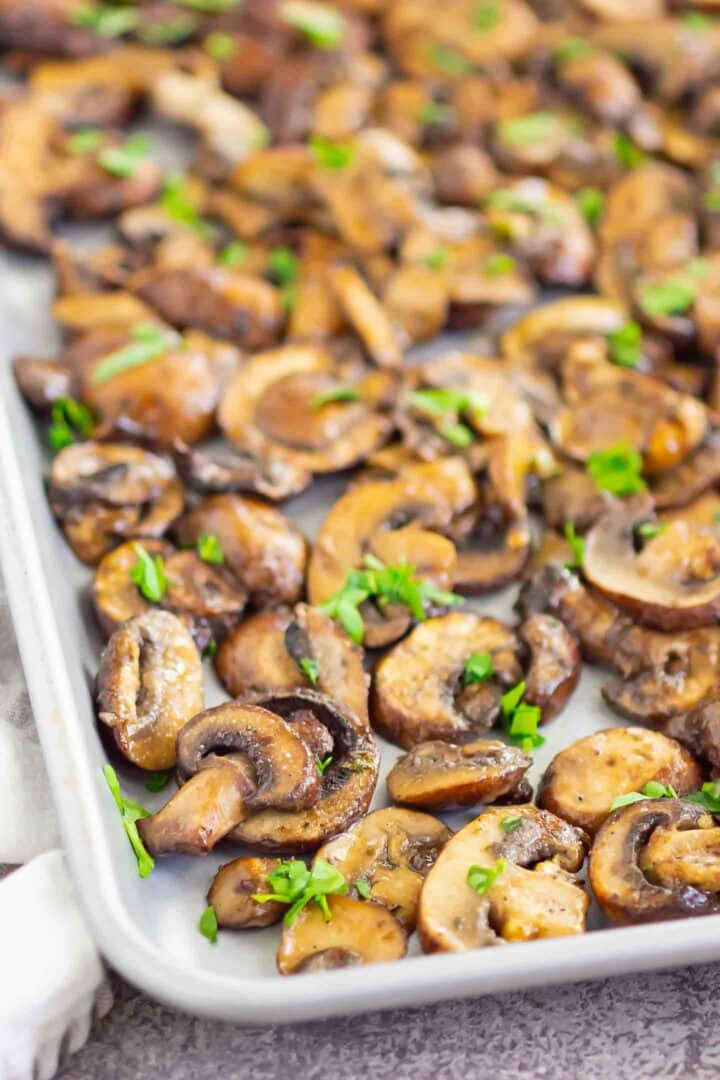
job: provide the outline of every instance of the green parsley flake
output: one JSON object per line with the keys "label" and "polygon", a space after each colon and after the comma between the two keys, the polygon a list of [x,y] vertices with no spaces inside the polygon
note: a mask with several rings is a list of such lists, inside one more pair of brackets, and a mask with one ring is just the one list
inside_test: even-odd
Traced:
{"label": "green parsley flake", "polygon": [[171,348],[173,343],[169,336],[153,323],[140,323],[133,326],[130,331],[133,343],[106,356],[97,362],[93,369],[91,379],[92,385],[100,385],[122,373],[143,365],[161,356]]}
{"label": "green parsley flake", "polygon": [[220,62],[224,62],[233,58],[236,50],[236,43],[234,38],[230,34],[219,31],[213,31],[206,36],[203,41],[203,49],[207,53],[214,59]]}
{"label": "green parsley flake", "polygon": [[517,266],[516,260],[510,255],[506,253],[498,252],[488,257],[483,265],[482,270],[483,274],[487,277],[493,278],[514,272]]}
{"label": "green parsley flake", "polygon": [[443,247],[439,247],[430,252],[422,258],[423,264],[430,269],[436,270],[444,268],[452,259],[452,252],[447,248]]}
{"label": "green parsley flake", "polygon": [[642,328],[637,322],[630,320],[617,330],[606,334],[609,359],[618,366],[630,369],[636,368],[642,356],[643,339]]}
{"label": "green parsley flake", "polygon": [[571,36],[562,40],[553,50],[553,55],[556,61],[563,63],[586,58],[593,55],[594,50],[591,44],[584,38],[577,36]]}
{"label": "green parsley flake", "polygon": [[86,3],[80,5],[70,13],[69,19],[72,24],[90,29],[103,36],[111,38],[122,36],[128,33],[137,26],[139,15],[137,8],[128,6]]}
{"label": "green parsley flake", "polygon": [[450,443],[457,448],[464,449],[470,446],[474,439],[474,434],[471,428],[464,424],[460,423],[451,423],[443,426],[439,430],[439,434]]}
{"label": "green parsley flake", "polygon": [[678,794],[672,785],[663,785],[656,781],[650,781],[638,792],[632,792],[622,795],[616,797],[611,804],[610,809],[611,812],[621,807],[649,799],[658,799],[663,798],[674,799],[678,799]]}
{"label": "green parsley flake", "polygon": [[299,667],[311,683],[313,686],[317,685],[319,673],[319,667],[318,663],[315,659],[308,657],[303,657],[299,662]]}
{"label": "green parsley flake", "polygon": [[321,909],[327,922],[332,918],[327,899],[328,895],[345,895],[348,891],[348,885],[342,874],[333,866],[324,860],[316,858],[310,870],[303,861],[293,859],[287,862],[282,862],[267,878],[272,891],[264,894],[253,894],[252,899],[259,903],[278,902],[289,906],[283,919],[286,926],[292,925],[300,911],[310,902],[315,902]]}
{"label": "green parsley flake", "polygon": [[594,226],[597,224],[603,212],[606,200],[603,192],[596,187],[588,186],[577,192],[576,199],[579,208],[589,225]]}
{"label": "green parsley flake", "polygon": [[622,441],[606,451],[596,451],[591,454],[587,463],[587,471],[599,489],[609,491],[612,495],[624,496],[645,490],[646,485],[642,477],[642,454]]}
{"label": "green parsley flake", "polygon": [[371,888],[369,884],[361,879],[359,879],[354,882],[354,887],[359,896],[364,900],[369,900],[371,897]]}
{"label": "green parsley flake", "polygon": [[87,154],[98,148],[104,140],[104,135],[103,131],[97,128],[85,128],[75,133],[68,138],[67,147],[70,153],[81,155]]}
{"label": "green parsley flake", "polygon": [[137,828],[137,820],[152,816],[145,808],[123,796],[115,770],[108,763],[103,766],[103,774],[108,787],[119,810],[125,831],[136,857],[139,877],[146,878],[151,873],[155,865],[154,860],[145,847]]}
{"label": "green parsley flake", "polygon": [[328,404],[339,402],[355,402],[361,400],[361,394],[357,389],[351,386],[339,385],[317,393],[310,399],[310,407],[311,411],[318,411]]}
{"label": "green parsley flake", "polygon": [[702,197],[703,204],[706,209],[712,212],[716,212],[720,211],[720,190],[711,190],[704,193]]}
{"label": "green parsley flake", "polygon": [[309,145],[315,160],[318,165],[325,169],[335,171],[343,169],[352,163],[356,156],[356,147],[348,143],[335,142],[319,136],[311,138]]}
{"label": "green parsley flake", "polygon": [[168,586],[168,580],[164,570],[164,560],[159,554],[153,558],[140,543],[134,542],[132,547],[138,559],[130,571],[130,579],[144,598],[151,602],[157,603],[163,598]]}
{"label": "green parsley flake", "polygon": [[702,785],[701,790],[683,796],[684,800],[701,806],[710,813],[715,815],[720,814],[720,781],[708,781]]}
{"label": "green parsley flake", "polygon": [[503,831],[507,833],[511,833],[517,830],[522,825],[523,819],[521,816],[509,816],[502,819],[500,823],[500,826]]}
{"label": "green parsley flake", "polygon": [[666,532],[668,525],[660,522],[645,522],[638,525],[635,530],[638,536],[646,540],[651,539]]}
{"label": "green parsley flake", "polygon": [[437,102],[433,100],[429,100],[419,109],[416,118],[419,123],[425,126],[434,125],[451,122],[454,118],[454,111],[451,106]]}
{"label": "green parsley flake", "polygon": [[494,667],[491,655],[487,652],[480,652],[471,654],[464,664],[462,681],[465,686],[485,681],[494,674]]}
{"label": "green parsley flake", "polygon": [[201,659],[211,658],[216,655],[218,648],[216,640],[212,637],[211,637],[203,649],[201,655]]}
{"label": "green parsley flake", "polygon": [[269,252],[267,265],[269,275],[278,285],[292,285],[296,283],[299,273],[299,259],[289,247],[276,247]]}
{"label": "green parsley flake", "polygon": [[692,11],[684,14],[682,18],[682,24],[685,28],[695,32],[704,32],[710,29],[713,24],[712,20],[706,15],[699,12]]}
{"label": "green parsley flake", "polygon": [[454,49],[436,42],[430,52],[430,62],[437,70],[449,76],[459,78],[467,76],[472,69],[471,64],[463,54]]}
{"label": "green parsley flake", "polygon": [[146,789],[150,792],[156,793],[164,789],[169,783],[171,776],[170,771],[155,771],[150,773],[145,784]]}
{"label": "green parsley flake", "polygon": [[92,433],[94,426],[92,414],[86,406],[70,397],[62,396],[53,402],[51,409],[51,424],[48,430],[48,441],[51,448],[55,453],[78,440],[88,438]]}
{"label": "green parsley flake", "polygon": [[133,177],[147,154],[149,147],[149,138],[145,135],[138,133],[131,136],[121,146],[108,146],[103,148],[98,155],[98,162],[105,171],[120,178],[128,178]]}
{"label": "green parsley flake", "polygon": [[202,561],[208,564],[215,565],[222,565],[225,561],[225,556],[218,537],[214,534],[210,533],[202,533],[198,538],[196,542],[196,549],[199,556]]}
{"label": "green parsley flake", "polygon": [[499,859],[494,867],[486,867],[478,865],[473,865],[468,869],[467,878],[466,878],[468,886],[472,889],[480,896],[484,896],[489,890],[494,883],[506,869],[506,864],[505,859]]}
{"label": "green parsley flake", "polygon": [[232,10],[240,4],[240,0],[174,0],[175,3],[203,14],[221,14]]}
{"label": "green parsley flake", "polygon": [[216,913],[214,907],[211,905],[206,907],[201,916],[198,923],[198,928],[201,934],[212,944],[216,944],[218,939],[218,925]]}
{"label": "green parsley flake", "polygon": [[241,265],[247,260],[248,249],[246,244],[240,241],[233,241],[226,246],[218,255],[218,262],[219,264],[232,269]]}
{"label": "green parsley flake", "polygon": [[476,29],[485,32],[492,30],[497,26],[502,16],[503,10],[503,6],[501,0],[487,0],[477,5],[473,14],[473,23]]}
{"label": "green parsley flake", "polygon": [[541,719],[541,711],[539,707],[522,701],[527,686],[523,679],[514,687],[501,696],[501,709],[507,732],[513,742],[527,752],[545,743],[544,737],[539,734],[537,729]]}
{"label": "green parsley flake", "polygon": [[138,32],[138,36],[143,43],[154,46],[171,45],[183,40],[193,34],[197,28],[197,19],[193,16],[189,14],[179,16],[159,22],[152,22],[141,26]]}
{"label": "green parsley flake", "polygon": [[203,220],[189,194],[185,176],[181,173],[176,172],[166,175],[160,201],[163,211],[173,220],[194,230],[203,238],[210,238],[213,234],[212,226]]}
{"label": "green parsley flake", "polygon": [[639,302],[644,312],[652,318],[657,318],[684,314],[691,308],[695,301],[695,289],[692,284],[675,279],[669,279],[662,282],[642,286],[639,291]]}
{"label": "green parsley flake", "polygon": [[641,164],[647,159],[644,153],[625,132],[615,132],[613,139],[613,147],[616,158],[623,167],[629,169],[633,169]]}
{"label": "green parsley flake", "polygon": [[576,534],[574,523],[566,522],[564,530],[564,536],[572,551],[572,561],[565,566],[571,570],[581,569],[583,564],[584,554],[584,539]]}
{"label": "green parsley flake", "polygon": [[329,755],[323,759],[318,759],[316,763],[318,773],[322,776],[333,760],[333,756]]}
{"label": "green parsley flake", "polygon": [[290,26],[304,35],[311,44],[322,50],[334,50],[342,43],[345,32],[345,21],[340,12],[317,3],[300,0],[287,0],[279,7],[279,15]]}
{"label": "green parsley flake", "polygon": [[527,115],[514,118],[501,122],[498,126],[498,136],[503,143],[508,146],[518,146],[540,142],[549,139],[556,132],[559,121],[557,114],[550,111],[538,111]]}

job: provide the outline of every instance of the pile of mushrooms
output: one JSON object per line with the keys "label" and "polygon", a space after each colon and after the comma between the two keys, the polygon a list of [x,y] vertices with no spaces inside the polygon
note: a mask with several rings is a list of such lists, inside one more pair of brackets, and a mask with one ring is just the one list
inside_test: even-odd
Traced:
{"label": "pile of mushrooms", "polygon": [[[144,778],[156,796],[151,813],[132,801],[133,844],[160,873],[183,874],[181,856],[230,855],[209,883],[210,924],[227,931],[282,925],[276,962],[283,975],[400,959],[416,931],[423,951],[454,951],[584,932],[591,893],[609,921],[634,922],[715,912],[720,898],[720,627],[720,26],[710,3],[654,0],[627,9],[613,0],[449,0],[441,20],[429,0],[246,0],[78,5],[56,0],[8,0],[0,5],[0,47],[16,81],[0,95],[0,236],[9,246],[49,257],[57,285],[52,310],[63,340],[57,357],[17,356],[14,376],[51,450],[46,495],[62,536],[89,573],[92,607],[104,645],[94,690],[100,731],[126,785]],[[619,725],[574,741],[573,696],[584,662],[613,672],[602,692]],[[131,127],[140,116],[193,133],[192,159],[184,174],[162,169],[153,141]],[[89,252],[56,237],[56,222],[112,219],[112,241]],[[493,618],[484,598],[516,582],[515,617]],[[532,795],[533,752],[548,736],[555,753]],[[318,522],[312,539],[297,525]]]}

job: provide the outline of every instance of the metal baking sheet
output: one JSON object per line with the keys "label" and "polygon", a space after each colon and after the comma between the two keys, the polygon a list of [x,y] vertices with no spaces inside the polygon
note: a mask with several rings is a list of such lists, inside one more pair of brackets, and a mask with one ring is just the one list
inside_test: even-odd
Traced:
{"label": "metal baking sheet", "polygon": [[[52,355],[58,342],[49,312],[53,286],[50,270],[38,261],[3,254],[0,258],[0,306],[3,326],[0,401],[0,535],[2,564],[30,694],[49,773],[69,865],[87,920],[102,953],[126,978],[157,999],[199,1015],[250,1023],[275,1023],[388,1008],[647,969],[720,959],[720,915],[631,928],[608,928],[595,908],[591,911],[587,935],[510,945],[458,955],[422,956],[412,938],[409,958],[394,964],[280,978],[274,964],[279,928],[222,934],[213,947],[196,930],[209,882],[218,866],[241,852],[236,847],[222,845],[206,859],[175,857],[158,859],[153,875],[141,881],[120,820],[100,771],[106,758],[93,715],[91,689],[102,644],[88,599],[91,573],[75,559],[55,525],[46,502],[42,479],[49,463],[37,427],[18,395],[9,361],[18,352]],[[602,674],[585,668],[580,685],[563,714],[543,729],[548,741],[536,754],[531,778],[535,783],[557,749],[588,733],[619,722],[599,697]],[[314,486],[312,492],[283,506],[311,538],[343,482],[333,479]],[[151,809],[163,804],[166,794],[150,795],[132,770],[117,766],[124,791]],[[509,619],[514,589],[471,604],[477,610]],[[385,803],[384,776],[400,751],[381,740],[384,762],[374,807]],[[207,704],[214,704],[226,697],[207,666]],[[473,816],[472,812],[445,816],[456,827]]]}

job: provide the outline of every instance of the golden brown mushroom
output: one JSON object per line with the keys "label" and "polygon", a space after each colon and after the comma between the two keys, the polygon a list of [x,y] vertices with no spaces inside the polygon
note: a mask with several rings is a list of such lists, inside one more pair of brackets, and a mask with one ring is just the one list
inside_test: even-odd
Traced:
{"label": "golden brown mushroom", "polygon": [[410,752],[399,759],[388,774],[387,781],[388,793],[394,801],[406,805],[438,810],[481,803],[492,803],[504,796],[510,798],[521,783],[531,763],[530,757],[521,750],[495,740],[484,739],[460,745],[438,740],[418,743]]}
{"label": "golden brown mushroom", "polygon": [[276,858],[244,857],[232,861],[220,867],[214,877],[207,895],[207,901],[215,910],[218,926],[231,929],[240,929],[271,926],[280,921],[287,909],[284,905],[275,901],[260,902],[253,900],[253,894],[265,894],[272,891],[267,878],[280,864]]}
{"label": "golden brown mushroom", "polygon": [[405,955],[407,948],[406,934],[401,925],[385,906],[344,896],[329,896],[328,901],[331,917],[327,922],[319,905],[312,904],[304,907],[290,927],[284,927],[277,956],[277,966],[280,974],[289,975],[313,971],[323,971],[361,964],[378,963],[399,959]]}

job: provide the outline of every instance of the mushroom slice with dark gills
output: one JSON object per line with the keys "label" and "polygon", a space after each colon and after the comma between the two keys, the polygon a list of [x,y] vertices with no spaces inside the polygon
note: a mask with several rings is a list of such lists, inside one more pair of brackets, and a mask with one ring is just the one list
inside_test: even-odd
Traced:
{"label": "mushroom slice with dark gills", "polygon": [[547,614],[535,614],[526,619],[518,629],[518,636],[529,650],[530,660],[526,675],[525,700],[541,708],[543,721],[547,721],[561,712],[577,684],[581,673],[581,656],[577,640],[559,619]]}
{"label": "mushroom slice with dark gills", "polygon": [[589,881],[598,903],[606,916],[616,923],[635,923],[715,913],[719,907],[720,879],[718,853],[720,834],[711,815],[699,806],[673,799],[641,800],[615,810],[607,819],[596,836],[589,862]]}
{"label": "mushroom slice with dark gills", "polygon": [[347,828],[368,809],[377,782],[379,752],[370,728],[352,713],[343,711],[329,698],[312,690],[301,689],[253,696],[253,702],[283,717],[291,728],[300,724],[306,738],[310,732],[317,739],[316,729],[319,724],[333,740],[331,749],[323,742],[317,749],[331,759],[319,774],[320,797],[314,806],[302,811],[268,809],[251,814],[231,833],[231,838],[257,851],[299,853],[316,850],[331,837]]}
{"label": "mushroom slice with dark gills", "polygon": [[259,501],[234,494],[210,495],[178,520],[176,533],[181,546],[194,545],[203,533],[216,536],[225,557],[225,564],[248,591],[251,604],[262,607],[295,602],[301,594],[306,561],[306,544],[304,538],[283,514]]}
{"label": "mushroom slice with dark gills", "polygon": [[703,779],[702,770],[688,751],[675,740],[659,732],[636,727],[620,727],[596,732],[571,744],[556,755],[545,772],[538,795],[538,805],[594,836],[610,812],[613,801],[619,796],[641,791],[651,781],[672,787],[681,795],[698,789]]}
{"label": "mushroom slice with dark gills", "polygon": [[127,759],[144,769],[153,770],[168,769],[176,763],[176,735],[190,718],[204,707],[200,656],[188,630],[176,616],[168,612],[153,610],[129,619],[111,637],[103,653],[97,678],[97,699],[98,717],[111,731],[120,750]]}
{"label": "mushroom slice with dark gills", "polygon": [[585,537],[583,573],[591,584],[641,623],[654,628],[670,631],[714,625],[720,610],[720,526],[716,524],[704,525],[687,520],[676,519],[648,539],[638,551],[638,528],[652,518],[652,500],[642,494],[625,501],[621,507],[601,518]]}
{"label": "mushroom slice with dark gills", "polygon": [[[428,620],[415,628],[409,636],[384,656],[376,666],[371,691],[371,714],[373,726],[394,743],[409,748],[432,739],[454,742],[490,728],[499,716],[503,691],[517,684],[522,677],[522,669],[518,660],[520,645],[515,633],[500,621],[470,613],[453,613]],[[464,680],[468,663],[476,654],[486,658],[487,676],[479,681]]]}
{"label": "mushroom slice with dark gills", "polygon": [[313,686],[362,720],[367,721],[368,678],[363,670],[362,649],[351,641],[338,624],[318,609],[305,604],[298,604],[294,611],[270,611],[260,612],[243,621],[220,646],[215,661],[216,673],[230,694],[237,697],[250,693],[263,693]]}
{"label": "mushroom slice with dark gills", "polygon": [[[449,531],[455,520],[474,504],[476,489],[467,464],[457,457],[433,462],[407,466],[392,480],[369,481],[352,488],[336,502],[324,521],[314,545],[308,572],[308,593],[311,604],[321,604],[343,590],[349,572],[361,568],[368,554],[387,564],[403,562],[414,567],[418,575],[444,590],[451,586],[455,565],[454,548],[450,541],[429,530]],[[383,611],[367,601],[359,606],[365,627],[364,644],[371,646],[386,644],[399,638],[411,623],[411,615],[404,605],[390,603]]]}
{"label": "mushroom slice with dark gills", "polygon": [[444,848],[427,877],[420,896],[418,928],[424,952],[460,952],[508,941],[513,942],[584,933],[589,898],[575,876],[585,859],[585,834],[553,815],[528,804],[506,808],[493,807],[459,831]]}
{"label": "mushroom slice with dark gills", "polygon": [[282,501],[300,493],[308,487],[312,479],[311,472],[273,453],[265,457],[236,449],[230,452],[226,450],[212,454],[189,447],[179,439],[173,442],[173,455],[178,472],[186,485],[193,490],[205,495],[225,493],[241,493],[256,494],[272,501]]}
{"label": "mushroom slice with dark gills", "polygon": [[714,428],[707,433],[701,445],[674,468],[651,478],[650,487],[656,509],[661,510],[683,507],[720,482],[720,429]]}
{"label": "mushroom slice with dark gills", "polygon": [[48,483],[48,495],[51,507],[75,553],[85,562],[94,563],[121,540],[129,537],[154,538],[162,536],[174,519],[181,513],[184,501],[182,488],[169,459],[134,446],[90,441],[65,447],[54,459]]}
{"label": "mushroom slice with dark gills", "polygon": [[260,928],[276,924],[282,919],[287,907],[276,901],[259,902],[253,899],[253,895],[272,893],[268,878],[280,865],[279,860],[273,858],[253,857],[244,857],[232,861],[220,867],[212,881],[206,900],[215,910],[219,927],[231,929]]}
{"label": "mushroom slice with dark gills", "polygon": [[241,451],[278,460],[315,473],[336,471],[357,464],[385,443],[392,431],[392,421],[387,414],[394,397],[396,379],[388,372],[374,372],[351,384],[344,384],[335,373],[335,364],[329,352],[313,345],[288,345],[280,349],[254,356],[232,380],[220,404],[218,419],[225,434]]}
{"label": "mushroom slice with dark gills", "polygon": [[326,919],[320,907],[314,903],[304,907],[291,925],[283,928],[277,956],[277,966],[280,974],[287,975],[324,971],[351,966],[385,962],[401,959],[407,951],[407,936],[400,923],[385,906],[345,896],[329,896],[327,900],[331,919]]}
{"label": "mushroom slice with dark gills", "polygon": [[317,853],[316,858],[324,860],[337,868],[347,880],[351,894],[387,907],[399,921],[406,931],[411,932],[416,924],[418,899],[424,878],[451,834],[443,823],[430,815],[400,808],[384,808],[368,815],[345,832],[325,844]]}
{"label": "mushroom slice with dark gills", "polygon": [[496,740],[484,739],[460,745],[438,740],[419,743],[407,754],[398,760],[387,777],[388,792],[393,801],[406,805],[438,810],[481,803],[492,803],[504,796],[512,795],[523,779],[531,763],[531,758],[521,750]]}

